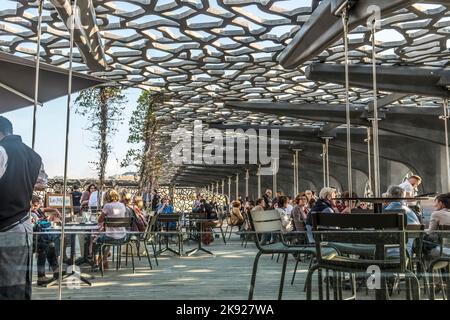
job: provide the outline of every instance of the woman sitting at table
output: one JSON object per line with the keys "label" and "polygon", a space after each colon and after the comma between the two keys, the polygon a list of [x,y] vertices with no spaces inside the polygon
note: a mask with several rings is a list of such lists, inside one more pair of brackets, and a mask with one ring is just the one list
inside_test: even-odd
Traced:
{"label": "woman sitting at table", "polygon": [[89,206],[89,201],[91,196],[95,191],[96,193],[97,188],[95,184],[90,184],[82,194],[81,199],[81,212],[84,211],[88,210]]}
{"label": "woman sitting at table", "polygon": [[244,218],[242,214],[240,209],[241,207],[241,202],[237,200],[232,202],[232,208],[229,219],[228,224],[231,226],[238,226],[240,227],[244,222]]}
{"label": "woman sitting at table", "polygon": [[147,224],[147,219],[144,213],[143,209],[144,205],[142,197],[138,196],[135,196],[133,200],[131,207],[130,205],[132,216],[132,226],[131,230],[135,232],[144,232],[147,228],[148,222]]}
{"label": "woman sitting at table", "polygon": [[[446,225],[450,225],[450,193],[445,193],[447,194],[442,194],[436,197],[434,203],[434,207],[436,210],[431,215],[429,226],[425,231],[427,234],[426,238],[426,242],[428,249],[426,253],[429,258],[435,258],[440,256],[440,248],[438,244],[438,238],[436,232],[439,228],[439,226]],[[450,255],[450,251],[448,248],[444,248],[444,254]]]}
{"label": "woman sitting at table", "polygon": [[312,231],[312,213],[335,213],[334,209],[335,207],[336,189],[328,187],[323,187],[319,194],[319,199],[315,203],[308,214],[306,221],[306,226],[308,239],[309,243],[315,243]]}
{"label": "woman sitting at table", "polygon": [[[60,236],[55,234],[49,234],[52,228],[50,224],[60,216],[58,209],[44,208],[41,207],[41,198],[33,195],[31,205],[31,219],[34,226],[33,231],[37,233],[34,238],[37,258],[37,271],[38,275],[37,286],[45,286],[58,277],[59,272],[57,254],[57,247],[59,243]],[[47,260],[53,272],[53,277],[51,278],[46,277],[46,273],[45,266]],[[54,215],[47,216],[45,212],[54,212]]]}
{"label": "woman sitting at table", "polygon": [[[102,234],[94,241],[93,249],[93,253],[95,257],[95,267],[98,267],[99,263],[99,250],[102,244],[106,242],[120,242],[126,239],[127,233],[125,227],[105,227],[104,224],[105,218],[126,218],[126,208],[124,204],[120,202],[120,197],[117,191],[113,189],[109,189],[105,194],[104,199],[104,204],[102,212],[99,217],[98,221],[100,225],[100,231],[106,231]],[[108,263],[107,259],[108,255],[108,252],[103,252],[103,265],[106,270],[108,267]],[[105,251],[109,251],[109,248],[105,250]]]}
{"label": "woman sitting at table", "polygon": [[[337,205],[337,207],[340,213],[350,213],[350,208],[349,204],[351,201],[351,209],[357,209],[357,201],[353,200],[352,201],[344,200]],[[343,198],[350,198],[350,193],[347,191],[345,191],[343,195]],[[352,192],[352,198],[356,198],[358,197],[356,193],[354,192]]]}

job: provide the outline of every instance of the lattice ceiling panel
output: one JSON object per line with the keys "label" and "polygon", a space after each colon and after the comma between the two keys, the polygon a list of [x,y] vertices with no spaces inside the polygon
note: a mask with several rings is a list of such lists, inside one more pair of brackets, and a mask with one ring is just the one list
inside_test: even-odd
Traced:
{"label": "lattice ceiling panel", "polygon": [[[115,80],[124,85],[164,91],[170,102],[160,108],[159,114],[162,125],[160,132],[162,153],[168,149],[168,134],[180,124],[189,127],[194,119],[201,119],[205,122],[292,125],[321,125],[292,118],[234,111],[223,107],[224,102],[234,100],[261,102],[281,101],[296,103],[306,102],[343,103],[345,96],[343,86],[309,81],[304,74],[307,64],[295,70],[285,70],[277,63],[277,57],[308,18],[311,11],[311,0],[136,0],[94,0],[98,24],[110,69],[105,72],[90,72],[75,48],[76,70]],[[450,4],[417,4],[398,11],[382,20],[382,29],[376,34],[378,62],[391,65],[422,65],[448,68],[450,61]],[[32,58],[35,53],[37,21],[36,1],[18,0],[2,0],[0,4],[0,50]],[[67,68],[69,47],[68,33],[50,2],[46,0],[45,4],[42,43],[39,56],[46,62]],[[371,54],[370,35],[366,27],[360,26],[350,34],[351,63],[369,63]],[[314,61],[342,63],[343,57],[342,40],[321,53]],[[351,89],[351,103],[366,104],[371,101],[371,90]],[[402,104],[410,106],[425,106],[437,103],[433,98],[411,97],[401,100]],[[167,178],[176,170],[172,167],[168,168]]]}

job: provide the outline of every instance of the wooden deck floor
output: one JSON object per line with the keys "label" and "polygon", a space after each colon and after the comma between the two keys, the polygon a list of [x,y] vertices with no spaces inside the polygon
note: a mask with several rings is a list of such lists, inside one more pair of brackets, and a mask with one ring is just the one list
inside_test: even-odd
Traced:
{"label": "wooden deck floor", "polygon": [[[254,257],[257,252],[254,243],[249,243],[247,248],[242,248],[238,235],[233,235],[231,241],[225,245],[221,239],[217,239],[210,245],[206,247],[216,255],[212,256],[202,253],[198,253],[193,256],[176,257],[170,253],[164,254],[159,258],[159,266],[150,271],[146,257],[139,261],[136,257],[136,273],[132,274],[131,263],[125,268],[123,259],[122,269],[118,271],[114,269],[107,271],[103,278],[98,272],[92,282],[92,288],[82,284],[78,289],[70,289],[67,284],[63,284],[63,299],[180,299],[184,300],[195,299],[205,300],[220,299],[247,300]],[[254,299],[277,299],[282,263],[281,259],[278,263],[269,256],[264,256],[260,259]],[[290,284],[295,262],[294,258],[290,256],[288,262],[283,299],[305,299],[306,295],[303,290],[308,264],[300,263],[294,285]],[[33,299],[57,299],[57,286],[49,288],[39,288],[33,282]],[[357,293],[357,299],[373,299],[374,295],[372,290],[367,296],[365,288]],[[194,248],[195,242],[185,245],[184,251]],[[395,295],[394,299],[403,299],[404,295]],[[344,291],[344,298],[350,295],[350,291]],[[318,284],[315,279],[314,285]]]}

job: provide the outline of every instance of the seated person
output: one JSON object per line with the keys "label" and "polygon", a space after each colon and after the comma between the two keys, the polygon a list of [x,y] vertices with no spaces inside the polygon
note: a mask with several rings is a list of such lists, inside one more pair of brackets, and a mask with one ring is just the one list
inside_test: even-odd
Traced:
{"label": "seated person", "polygon": [[[436,258],[440,256],[440,248],[438,244],[438,238],[436,232],[439,228],[439,226],[444,225],[450,225],[450,193],[445,194],[441,194],[435,198],[434,207],[436,210],[431,215],[429,226],[425,231],[427,235],[425,238],[424,248],[426,255],[430,258]],[[443,255],[450,255],[450,248],[443,248]]]}
{"label": "seated person", "polygon": [[136,232],[136,230],[141,232],[146,230],[148,224],[148,220],[149,216],[148,215],[144,209],[144,202],[142,197],[140,196],[135,196],[133,201],[134,205],[133,204],[134,218],[135,220],[133,224],[132,230]]}
{"label": "seated person", "polygon": [[[41,199],[37,196],[33,196],[32,199],[30,213],[31,211],[31,219],[34,226],[33,231],[37,233],[34,238],[37,257],[37,271],[38,275],[37,286],[45,286],[59,276],[59,270],[58,265],[57,252],[59,245],[60,236],[55,234],[45,233],[51,231],[51,221],[54,221],[60,215],[57,209],[43,208],[41,206]],[[46,270],[45,266],[47,260],[53,272],[53,277],[51,278],[46,277]],[[56,215],[47,216],[45,212],[56,212]]]}
{"label": "seated person", "polygon": [[[389,203],[386,207],[384,207],[383,211],[387,210],[389,211],[400,210],[404,210],[406,214],[407,218],[407,224],[420,224],[420,222],[417,216],[405,203],[400,200],[396,201],[394,201]],[[395,186],[390,186],[387,191],[388,196],[386,197],[391,198],[404,198],[405,196],[405,191],[401,187],[394,185]]]}
{"label": "seated person", "polygon": [[[125,240],[127,236],[126,227],[105,227],[104,224],[106,218],[126,218],[126,208],[124,204],[120,202],[120,197],[117,191],[110,189],[105,193],[104,200],[104,204],[102,212],[99,217],[98,221],[100,225],[100,231],[105,231],[105,233],[101,234],[98,238],[94,240],[93,247],[93,254],[95,257],[95,267],[99,267],[98,266],[100,262],[99,257],[99,251],[102,244],[106,242],[115,242],[119,243]],[[105,269],[108,268],[107,255],[109,250],[105,250],[103,253],[103,264]]]}
{"label": "seated person", "polygon": [[232,208],[229,219],[228,224],[231,226],[241,226],[244,222],[244,218],[241,212],[240,207],[241,209],[241,203],[237,200],[232,202]]}
{"label": "seated person", "polygon": [[315,243],[312,231],[313,227],[312,226],[313,223],[312,216],[313,213],[335,213],[334,209],[335,205],[336,192],[335,188],[323,187],[319,194],[319,199],[315,201],[314,205],[308,213],[305,225],[307,231],[308,243]]}
{"label": "seated person", "polygon": [[[173,214],[174,212],[173,206],[170,202],[170,200],[166,197],[161,199],[161,203],[157,206],[156,211],[159,214]],[[170,230],[172,230],[176,229],[177,225],[177,223],[173,221],[174,222],[170,222],[166,223],[166,227]]]}
{"label": "seated person", "polygon": [[[417,216],[405,203],[400,200],[390,202],[387,206],[383,208],[383,211],[389,211],[404,210],[407,218],[407,225],[419,225],[420,222]],[[406,194],[404,189],[399,186],[393,185],[388,188],[387,193],[387,198],[404,198]],[[412,254],[412,250],[414,239],[408,239],[407,246],[407,250],[410,255]],[[388,252],[391,250],[391,248]]]}

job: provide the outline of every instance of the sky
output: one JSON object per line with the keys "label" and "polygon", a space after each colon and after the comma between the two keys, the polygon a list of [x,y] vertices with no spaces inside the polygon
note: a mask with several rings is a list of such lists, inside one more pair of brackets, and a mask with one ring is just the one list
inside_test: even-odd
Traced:
{"label": "sky", "polygon": [[[42,157],[48,177],[63,176],[64,170],[64,160],[67,98],[63,97],[47,103],[42,107],[38,107],[36,139],[36,150]],[[96,150],[91,148],[94,136],[86,129],[88,122],[86,118],[76,113],[72,107],[70,128],[68,178],[93,178],[97,177],[94,167],[88,162],[95,161],[99,158]],[[132,112],[135,108],[137,99],[140,93],[140,89],[127,89],[126,94],[128,100],[124,112],[125,123],[118,126],[118,132],[111,139],[112,150],[107,167],[107,176],[121,174],[135,168],[121,168],[120,163],[131,145],[127,143],[129,126],[128,122]],[[32,136],[32,128],[33,106],[1,114],[13,122],[14,133],[21,136],[25,144],[31,146]],[[73,97],[73,102],[76,98],[76,93]]]}

